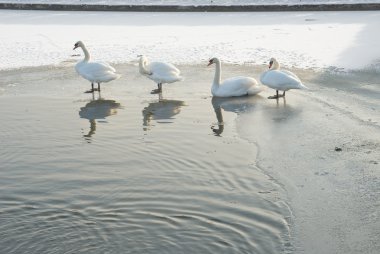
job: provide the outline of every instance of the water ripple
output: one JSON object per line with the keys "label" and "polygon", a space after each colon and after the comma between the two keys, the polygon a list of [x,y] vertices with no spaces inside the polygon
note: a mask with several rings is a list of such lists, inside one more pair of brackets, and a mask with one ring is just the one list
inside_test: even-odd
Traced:
{"label": "water ripple", "polygon": [[[128,98],[110,98],[105,94],[100,107],[106,111],[103,115],[83,115],[87,104],[86,112],[96,106],[87,95],[77,95],[78,79],[71,78],[69,72],[66,87],[81,99],[73,101],[73,95],[58,97],[47,96],[3,97],[0,101],[0,113],[9,105],[18,105],[11,114],[4,114],[0,137],[6,148],[0,151],[0,245],[3,253],[39,253],[197,253],[281,253],[289,237],[288,223],[284,220],[288,208],[278,201],[280,188],[255,166],[255,147],[235,137],[229,128],[233,125],[234,113],[224,115],[225,126],[223,136],[215,137],[209,127],[215,120],[215,112],[209,98],[189,100],[176,114],[171,124],[157,124],[148,131],[144,131],[142,110],[147,107],[145,95],[120,93]],[[59,87],[63,81],[50,76],[48,84],[41,84],[46,89]],[[96,131],[89,137],[82,137],[88,133],[89,119],[96,121]],[[38,87],[41,80],[37,78],[30,86]],[[137,84],[130,84],[132,92],[134,87],[145,93]],[[114,111],[110,112],[104,102],[109,103]]]}

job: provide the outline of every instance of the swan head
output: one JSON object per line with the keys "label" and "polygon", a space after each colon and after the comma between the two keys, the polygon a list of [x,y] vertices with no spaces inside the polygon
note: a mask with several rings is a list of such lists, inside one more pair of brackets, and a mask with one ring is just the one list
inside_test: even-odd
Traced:
{"label": "swan head", "polygon": [[215,63],[219,62],[218,58],[214,57],[215,58],[211,58],[209,61],[208,65],[206,66],[209,66]]}
{"label": "swan head", "polygon": [[74,50],[79,47],[83,47],[82,48],[84,47],[84,43],[81,41],[79,41],[75,43],[74,46],[73,50]]}
{"label": "swan head", "polygon": [[141,63],[142,61],[145,65],[148,61],[147,58],[143,55],[137,55],[137,56],[140,60]]}
{"label": "swan head", "polygon": [[143,55],[139,55],[136,57],[139,57],[139,70],[140,74],[147,75],[149,75],[153,74],[147,69],[147,64],[149,63],[147,58]]}
{"label": "swan head", "polygon": [[273,56],[271,59],[270,57],[269,65],[269,69],[279,69],[279,67],[280,67],[278,62]]}

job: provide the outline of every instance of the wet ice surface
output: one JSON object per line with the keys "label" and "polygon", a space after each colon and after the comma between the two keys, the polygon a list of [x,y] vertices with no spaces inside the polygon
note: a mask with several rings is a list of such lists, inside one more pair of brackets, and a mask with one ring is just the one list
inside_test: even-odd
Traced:
{"label": "wet ice surface", "polygon": [[[307,246],[299,253],[376,253],[379,224],[378,220],[379,184],[380,133],[378,107],[379,97],[379,81],[371,87],[377,89],[369,96],[322,87],[304,96],[280,101],[276,104],[264,103],[259,105],[248,114],[242,115],[237,122],[238,132],[252,142],[259,144],[259,166],[268,170],[274,178],[280,177],[289,194],[293,210],[297,246]],[[323,80],[327,83],[333,80]]]}

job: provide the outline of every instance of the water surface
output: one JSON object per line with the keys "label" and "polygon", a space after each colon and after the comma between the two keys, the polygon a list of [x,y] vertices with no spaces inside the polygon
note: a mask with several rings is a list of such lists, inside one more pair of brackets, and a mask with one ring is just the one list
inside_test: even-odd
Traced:
{"label": "water surface", "polygon": [[[197,66],[186,69],[186,81],[165,87],[162,95],[149,94],[156,84],[138,75],[135,65],[119,67],[124,74],[124,78],[106,85],[101,93],[83,94],[91,85],[77,75],[71,67],[46,67],[8,71],[1,78],[0,113],[2,117],[0,136],[2,147],[0,155],[0,244],[4,253],[279,253],[291,250],[289,222],[290,214],[282,187],[256,165],[257,147],[237,136],[235,122],[237,115],[254,110],[264,97],[248,97],[236,99],[211,99],[209,92],[213,70]],[[205,73],[201,76],[196,75],[199,70]]]}

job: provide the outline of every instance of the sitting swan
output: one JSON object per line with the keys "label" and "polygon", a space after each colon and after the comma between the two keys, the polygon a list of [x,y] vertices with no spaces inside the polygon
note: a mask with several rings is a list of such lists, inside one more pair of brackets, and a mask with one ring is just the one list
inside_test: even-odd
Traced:
{"label": "sitting swan", "polygon": [[[280,70],[280,65],[275,58],[271,58],[269,65],[269,70],[263,73],[260,78],[261,83],[271,88],[276,90],[276,95],[268,97],[268,99],[276,99],[280,97],[285,97],[285,91],[292,89],[307,89],[307,87],[303,85],[299,78],[293,73],[289,71],[284,70]],[[278,90],[283,91],[283,95],[279,95]]]}
{"label": "sitting swan", "polygon": [[84,78],[90,81],[92,88],[89,92],[93,92],[97,89],[94,89],[94,83],[98,83],[98,91],[100,91],[100,83],[104,82],[108,82],[116,79],[120,77],[120,75],[116,74],[116,70],[111,66],[107,63],[103,62],[90,62],[90,55],[83,42],[79,40],[74,46],[74,50],[79,47],[83,50],[85,57],[82,61],[78,62],[75,67],[76,71]]}
{"label": "sitting swan", "polygon": [[213,96],[220,97],[229,97],[249,95],[254,95],[260,93],[262,89],[254,78],[248,77],[235,77],[224,80],[221,84],[221,61],[217,58],[213,58],[209,60],[208,66],[215,63],[216,65],[216,69],[213,83],[211,88],[211,92]]}
{"label": "sitting swan", "polygon": [[162,83],[173,83],[178,81],[182,81],[183,79],[179,70],[173,65],[169,63],[159,62],[149,62],[146,57],[141,55],[139,62],[139,72],[143,75],[156,82],[158,86],[158,89],[152,90],[152,93],[160,93],[162,90]]}

